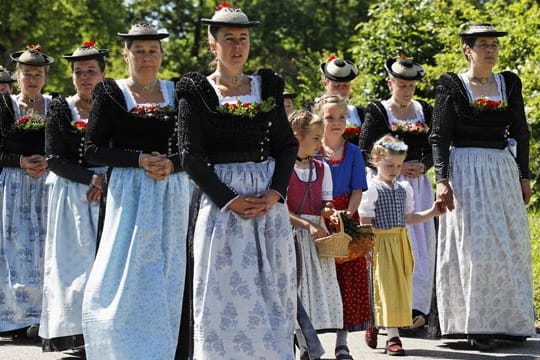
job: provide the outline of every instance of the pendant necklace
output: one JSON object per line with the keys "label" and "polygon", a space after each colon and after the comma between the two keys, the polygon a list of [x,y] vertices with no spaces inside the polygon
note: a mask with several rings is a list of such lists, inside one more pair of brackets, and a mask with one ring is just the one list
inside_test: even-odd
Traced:
{"label": "pendant necklace", "polygon": [[215,73],[215,77],[219,77],[219,78],[228,82],[234,87],[235,87],[239,86],[241,82],[244,78],[246,76],[243,72],[237,75],[231,76],[225,75],[221,73],[216,71]]}
{"label": "pendant necklace", "polygon": [[134,79],[130,78],[129,79],[131,83],[130,85],[134,87],[134,88],[138,90],[142,90],[146,92],[150,92],[155,88],[158,83],[158,81],[157,79],[153,79],[149,84],[141,84],[135,81]]}

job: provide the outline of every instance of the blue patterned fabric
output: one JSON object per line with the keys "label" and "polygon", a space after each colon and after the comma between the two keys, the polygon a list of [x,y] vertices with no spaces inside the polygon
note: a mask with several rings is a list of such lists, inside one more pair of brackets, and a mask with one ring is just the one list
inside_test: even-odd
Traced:
{"label": "blue patterned fabric", "polygon": [[109,183],[104,227],[97,256],[87,284],[83,302],[83,333],[86,345],[87,358],[96,360],[155,359],[173,359],[177,344],[183,296],[186,260],[186,235],[190,195],[188,178],[185,173],[172,174],[164,180],[153,180],[140,168],[113,168]]}
{"label": "blue patterned fabric", "polygon": [[[194,359],[215,359],[226,360],[259,359],[294,360],[293,341],[297,304],[295,254],[293,239],[286,205],[278,203],[271,208],[268,215],[245,219],[228,210],[221,211],[207,196],[203,194],[194,236]],[[216,164],[215,170],[221,180],[242,194],[254,194],[268,189],[275,163],[271,160],[259,163]]]}
{"label": "blue patterned fabric", "polygon": [[49,197],[48,205],[47,232],[45,247],[43,294],[43,310],[41,316],[39,336],[46,339],[82,334],[82,301],[86,282],[94,261],[96,250],[97,229],[99,202],[89,202],[86,197],[88,185],[75,182],[59,176],[52,172],[47,177]]}
{"label": "blue patterned fabric", "polygon": [[5,167],[0,174],[0,275],[0,332],[20,329],[40,322],[42,299],[43,259],[46,225],[47,203],[47,189],[45,185],[46,174],[37,179],[30,176],[24,170],[17,168]]}

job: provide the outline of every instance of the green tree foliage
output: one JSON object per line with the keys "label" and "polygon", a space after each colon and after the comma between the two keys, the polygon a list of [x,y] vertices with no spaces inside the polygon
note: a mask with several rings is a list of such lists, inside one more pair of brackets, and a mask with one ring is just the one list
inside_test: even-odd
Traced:
{"label": "green tree foliage", "polygon": [[[117,31],[124,30],[124,25],[125,8],[122,0],[101,1],[97,0],[59,0],[55,1],[41,0],[20,0],[16,1],[0,1],[0,63],[13,70],[14,64],[10,63],[9,54],[16,51],[24,50],[28,44],[40,44],[46,54],[53,57],[55,61],[50,67],[45,91],[51,92],[68,93],[73,92],[69,69],[69,63],[60,56],[71,52],[86,40],[92,39],[96,41],[97,46],[104,47],[112,43]],[[111,51],[114,59],[114,53],[119,51],[119,47],[111,46]]]}

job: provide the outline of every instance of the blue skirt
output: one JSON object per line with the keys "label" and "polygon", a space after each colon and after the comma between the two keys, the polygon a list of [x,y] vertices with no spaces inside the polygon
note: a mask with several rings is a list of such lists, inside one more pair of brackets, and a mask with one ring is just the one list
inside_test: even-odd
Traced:
{"label": "blue skirt", "polygon": [[177,345],[185,279],[186,255],[186,239],[190,194],[187,174],[183,173],[172,174],[164,180],[153,180],[140,168],[113,168],[109,183],[103,232],[95,262],[87,283],[83,303],[83,331],[88,359],[119,359],[173,359]]}
{"label": "blue skirt", "polygon": [[22,169],[8,167],[3,169],[0,174],[0,305],[0,332],[15,330],[39,323],[41,317],[43,273],[43,259],[46,228],[47,202],[47,188],[45,184],[46,173],[39,178],[33,178]]}
{"label": "blue skirt", "polygon": [[[294,360],[293,345],[297,303],[295,252],[287,206],[279,202],[271,208],[268,215],[246,219],[227,209],[220,210],[207,196],[203,195],[195,229],[194,240],[194,359],[215,359],[226,360],[259,359]],[[274,161],[257,163],[219,164],[215,168],[218,177],[241,194],[255,194],[267,190],[273,173]]]}

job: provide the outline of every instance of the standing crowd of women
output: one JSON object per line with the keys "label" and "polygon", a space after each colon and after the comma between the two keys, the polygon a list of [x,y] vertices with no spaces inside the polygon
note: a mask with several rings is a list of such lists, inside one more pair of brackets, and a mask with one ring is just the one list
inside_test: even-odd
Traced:
{"label": "standing crowd of women", "polygon": [[[42,95],[48,67],[55,61],[35,44],[10,56],[16,63],[15,76],[0,66],[0,336],[41,336],[44,351],[84,350],[88,359],[294,359],[295,334],[302,359],[314,359],[323,354],[315,332],[336,332],[335,359],[353,360],[348,344],[349,331],[364,331],[367,345],[376,349],[379,328],[387,328],[386,352],[390,355],[404,355],[398,328],[424,326],[431,310],[434,273],[442,336],[467,337],[471,346],[485,350],[493,349],[496,339],[522,341],[534,334],[530,238],[525,206],[530,198],[528,155],[529,138],[519,78],[511,72],[493,73],[501,33],[488,24],[475,25],[460,35],[469,69],[461,74],[445,73],[437,84],[435,106],[414,98],[415,84],[426,75],[422,66],[404,57],[387,60],[389,99],[370,103],[365,110],[349,105],[350,83],[359,73],[354,63],[333,56],[321,65],[325,93],[315,100],[311,109],[285,113],[283,79],[266,68],[249,75],[243,72],[250,50],[250,28],[259,25],[239,9],[222,2],[212,17],[201,20],[208,26],[208,48],[215,58],[215,71],[209,75],[188,72],[176,83],[158,79],[163,53],[160,41],[170,35],[144,23],[134,24],[127,33],[118,33],[125,43],[123,54],[129,77],[116,80],[105,78],[105,57],[109,53],[90,40],[63,57],[70,65],[76,93],[68,97]],[[377,237],[370,254],[341,263],[318,255],[314,240],[328,235],[339,209],[354,223],[372,224]],[[434,165],[437,183],[436,195],[426,171]],[[440,215],[438,240],[432,217]],[[21,93],[11,95],[16,80]]]}

